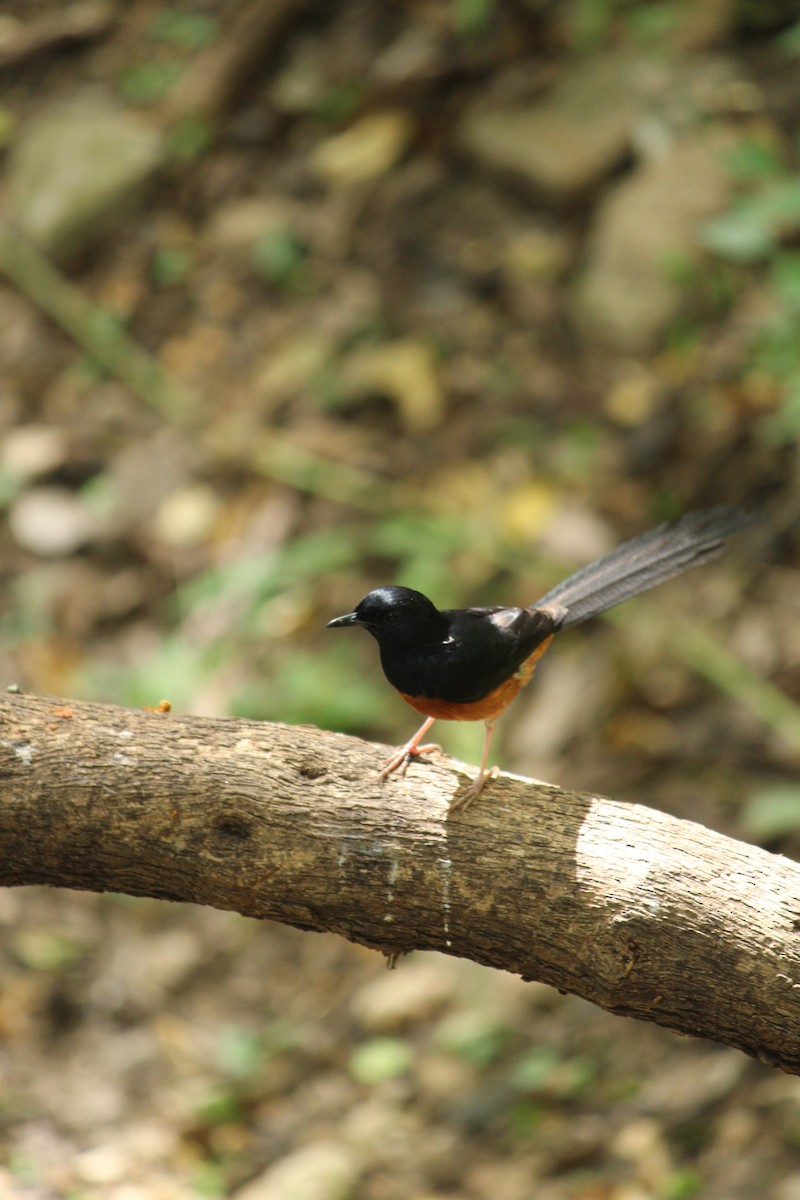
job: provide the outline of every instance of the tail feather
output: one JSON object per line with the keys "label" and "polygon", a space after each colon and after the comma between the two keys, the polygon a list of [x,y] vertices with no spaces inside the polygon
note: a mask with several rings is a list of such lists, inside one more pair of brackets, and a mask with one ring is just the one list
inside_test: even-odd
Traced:
{"label": "tail feather", "polygon": [[691,512],[676,521],[664,524],[621,545],[603,557],[584,567],[556,586],[531,607],[538,609],[548,605],[557,605],[567,610],[562,629],[578,624],[689,569],[702,564],[723,552],[728,536],[754,522],[757,518],[739,509],[721,506],[706,510]]}

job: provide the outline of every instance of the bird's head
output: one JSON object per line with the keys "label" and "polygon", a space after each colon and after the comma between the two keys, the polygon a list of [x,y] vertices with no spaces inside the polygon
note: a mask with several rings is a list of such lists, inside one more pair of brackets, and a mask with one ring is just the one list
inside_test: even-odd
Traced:
{"label": "bird's head", "polygon": [[409,588],[398,586],[385,586],[373,590],[363,598],[352,612],[333,619],[327,624],[326,628],[341,628],[353,626],[363,626],[381,643],[411,641],[421,645],[442,639],[446,630],[446,620],[443,615],[424,594]]}

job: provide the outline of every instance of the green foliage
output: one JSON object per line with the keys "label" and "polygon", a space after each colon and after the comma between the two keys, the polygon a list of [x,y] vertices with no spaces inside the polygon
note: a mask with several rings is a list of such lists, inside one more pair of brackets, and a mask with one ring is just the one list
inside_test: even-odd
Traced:
{"label": "green foliage", "polygon": [[181,64],[173,60],[152,62],[143,62],[131,64],[122,74],[119,85],[121,94],[125,100],[133,104],[142,105],[151,104],[161,99],[170,92],[180,79],[183,69]]}
{"label": "green foliage", "polygon": [[234,1089],[223,1088],[213,1092],[204,1099],[198,1106],[196,1113],[198,1119],[202,1124],[212,1128],[227,1124],[236,1125],[240,1124],[245,1116],[240,1096]]}
{"label": "green foliage", "polygon": [[6,509],[17,497],[24,488],[24,479],[5,468],[0,468],[0,512]]}
{"label": "green foliage", "polygon": [[351,1056],[348,1065],[349,1071],[358,1082],[370,1085],[376,1085],[406,1074],[412,1068],[414,1057],[413,1050],[407,1042],[399,1038],[387,1037],[377,1037],[360,1044]]}
{"label": "green foliage", "polygon": [[634,38],[643,43],[660,41],[678,28],[682,15],[682,7],[678,0],[604,0],[577,0],[569,6],[568,28],[573,49],[581,53],[588,53],[606,43],[621,26]]}
{"label": "green foliage", "polygon": [[[233,662],[245,662],[262,653],[271,661],[264,663],[263,683],[251,677],[232,702],[233,714],[257,718],[308,721],[350,730],[363,727],[368,714],[384,714],[390,697],[377,678],[363,676],[350,646],[334,640],[320,652],[293,648],[286,658],[280,644],[272,655],[267,649],[275,637],[269,605],[279,602],[302,608],[305,604],[303,592],[313,580],[321,579],[358,561],[359,549],[349,532],[344,529],[301,537],[270,555],[253,556],[207,571],[177,591],[174,604],[180,620],[148,657],[122,669],[95,664],[85,673],[80,690],[89,694],[102,694],[133,706],[151,705],[166,696],[178,710],[190,707],[193,697],[205,689],[213,675]],[[197,638],[192,629],[220,626],[222,633],[216,638]]]}
{"label": "green foliage", "polygon": [[373,552],[395,560],[397,578],[406,581],[413,580],[413,586],[427,594],[436,595],[449,594],[452,604],[457,603],[454,589],[453,560],[460,553],[473,547],[476,532],[473,524],[462,516],[424,513],[411,510],[390,515],[372,528],[369,547]]}
{"label": "green foliage", "polygon": [[365,93],[364,85],[359,81],[351,80],[335,85],[326,91],[317,108],[317,115],[324,122],[331,125],[339,125],[347,121],[356,114],[364,103]]}
{"label": "green foliage", "polygon": [[701,1195],[705,1182],[703,1175],[694,1167],[684,1167],[672,1173],[659,1191],[659,1200],[688,1200],[692,1197]]}
{"label": "green foliage", "polygon": [[231,1026],[224,1030],[216,1048],[216,1057],[222,1071],[228,1078],[246,1082],[258,1074],[268,1057],[263,1037],[258,1033],[241,1027]]}
{"label": "green foliage", "polygon": [[[155,103],[169,93],[181,76],[186,61],[198,51],[211,43],[217,34],[218,24],[216,17],[210,14],[184,11],[169,6],[157,13],[148,31],[151,41],[160,45],[152,50],[154,58],[132,63],[124,72],[120,80],[120,90],[123,98],[133,104],[145,105]],[[180,157],[191,157],[191,155],[181,154],[173,147],[173,151]]]}
{"label": "green foliage", "polygon": [[172,127],[168,132],[166,141],[168,149],[173,158],[183,161],[190,161],[197,157],[207,149],[212,139],[212,129],[206,120],[199,116],[187,116]]}
{"label": "green foliage", "polygon": [[777,44],[780,49],[790,57],[800,56],[800,20],[782,32],[777,39]]}
{"label": "green foliage", "polygon": [[766,439],[777,445],[800,438],[800,339],[797,334],[800,311],[800,256],[790,245],[800,233],[800,173],[785,171],[775,144],[761,139],[748,139],[728,156],[728,168],[743,190],[726,211],[707,222],[702,235],[703,242],[708,249],[729,263],[763,272],[772,307],[753,340],[750,352],[752,367],[776,384],[781,397],[780,406],[773,416],[764,419],[762,426]]}
{"label": "green foliage", "polygon": [[392,695],[381,681],[378,673],[365,673],[360,655],[356,657],[342,635],[334,641],[332,636],[330,647],[305,651],[294,646],[289,653],[270,663],[268,675],[263,682],[253,680],[232,700],[232,715],[255,719],[316,724],[323,727],[356,733],[370,727],[374,728],[389,716]]}
{"label": "green foliage", "polygon": [[562,1060],[561,1054],[549,1046],[537,1046],[522,1057],[517,1064],[513,1073],[513,1084],[522,1091],[531,1092],[539,1091],[545,1086],[555,1070],[560,1064]]}
{"label": "green foliage", "polygon": [[190,1194],[208,1200],[221,1200],[230,1194],[226,1170],[221,1165],[207,1159],[197,1164],[193,1170]]}
{"label": "green foliage", "polygon": [[176,8],[168,7],[159,12],[150,26],[149,35],[153,40],[170,44],[189,52],[196,52],[212,42],[218,31],[218,19],[209,13],[186,12]]}
{"label": "green foliage", "polygon": [[582,1094],[593,1085],[597,1076],[597,1065],[590,1059],[578,1056],[568,1057],[549,1046],[536,1046],[518,1059],[512,1075],[513,1085],[522,1092],[545,1095],[562,1099],[573,1099]]}
{"label": "green foliage", "polygon": [[438,1047],[478,1069],[484,1069],[497,1060],[508,1045],[510,1033],[500,1020],[473,1010],[452,1013],[442,1021],[436,1033],[435,1042]]}
{"label": "green foliage", "polygon": [[234,606],[239,616],[236,629],[240,632],[260,633],[253,624],[263,603],[285,591],[305,582],[326,576],[356,564],[359,559],[359,548],[351,530],[342,526],[337,530],[312,533],[288,543],[274,552],[244,558],[211,569],[193,579],[176,593],[177,609],[186,615],[196,615],[202,606]]}
{"label": "green foliage", "polygon": [[509,1121],[511,1133],[518,1139],[528,1139],[539,1129],[546,1120],[548,1113],[547,1106],[538,1102],[528,1099],[523,1099],[514,1105],[510,1113]]}
{"label": "green foliage", "polygon": [[738,199],[728,211],[708,221],[704,229],[703,240],[706,247],[723,257],[738,263],[750,263],[763,261],[776,253],[782,240],[797,233],[800,228],[800,175],[768,180],[752,194]]}
{"label": "green foliage", "polygon": [[649,2],[635,5],[627,15],[626,24],[631,33],[643,42],[656,42],[677,30],[681,13],[679,3],[657,3]]}
{"label": "green foliage", "polygon": [[31,970],[58,973],[72,966],[85,957],[88,948],[80,940],[71,935],[55,929],[32,929],[19,931],[14,938],[11,947],[16,958]]}
{"label": "green foliage", "polygon": [[573,48],[581,52],[587,52],[601,45],[608,35],[613,19],[620,7],[620,0],[576,0],[571,9],[570,22],[570,31]]}
{"label": "green foliage", "polygon": [[487,29],[496,6],[496,0],[451,0],[455,26],[459,33],[463,36],[469,36],[481,33]]}
{"label": "green foliage", "polygon": [[194,266],[195,258],[191,250],[185,247],[177,246],[167,246],[158,250],[154,256],[151,271],[154,282],[161,287],[168,287],[184,282],[191,272]]}
{"label": "green foliage", "polygon": [[800,784],[793,782],[787,782],[762,788],[751,796],[742,813],[741,822],[741,829],[744,836],[756,842],[769,842],[797,833],[800,829]]}
{"label": "green foliage", "polygon": [[733,178],[741,183],[751,183],[773,178],[779,175],[782,169],[782,163],[776,144],[761,137],[749,137],[741,140],[726,154],[726,167]]}
{"label": "green foliage", "polygon": [[269,231],[257,243],[253,252],[254,262],[259,271],[269,282],[282,289],[292,291],[308,279],[307,261],[307,246],[292,228],[285,227]]}

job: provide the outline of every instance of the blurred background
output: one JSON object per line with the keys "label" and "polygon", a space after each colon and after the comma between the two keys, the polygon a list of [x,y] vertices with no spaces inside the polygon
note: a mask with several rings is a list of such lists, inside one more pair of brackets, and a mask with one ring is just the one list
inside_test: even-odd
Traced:
{"label": "blurred background", "polygon": [[[800,433],[800,5],[769,0],[562,0],[293,0],[160,3],[155,0],[7,0],[0,16],[0,536],[2,679],[25,690],[138,706],[168,698],[179,711],[312,723],[396,744],[417,721],[383,682],[372,640],[322,629],[376,584],[402,581],[446,605],[532,602],[561,576],[628,537],[691,507],[734,502],[767,518],[726,558],[563,638],[500,726],[496,756],[510,769],[662,808],[794,856],[800,853],[799,437]],[[418,953],[388,973],[380,956],[344,942],[209,910],[117,897],[21,890],[0,894],[0,1191],[12,1197],[143,1200],[234,1196],[244,1200],[662,1200],[800,1197],[800,1083],[731,1051],[608,1015],[573,997],[445,957]],[[483,728],[450,724],[439,732],[450,751],[477,762]]]}

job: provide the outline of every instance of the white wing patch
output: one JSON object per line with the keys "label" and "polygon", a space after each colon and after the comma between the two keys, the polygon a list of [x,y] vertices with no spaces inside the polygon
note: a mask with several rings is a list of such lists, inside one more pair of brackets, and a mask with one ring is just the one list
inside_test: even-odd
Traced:
{"label": "white wing patch", "polygon": [[495,626],[501,629],[507,629],[520,619],[523,610],[516,608],[507,608],[490,614],[489,619]]}

